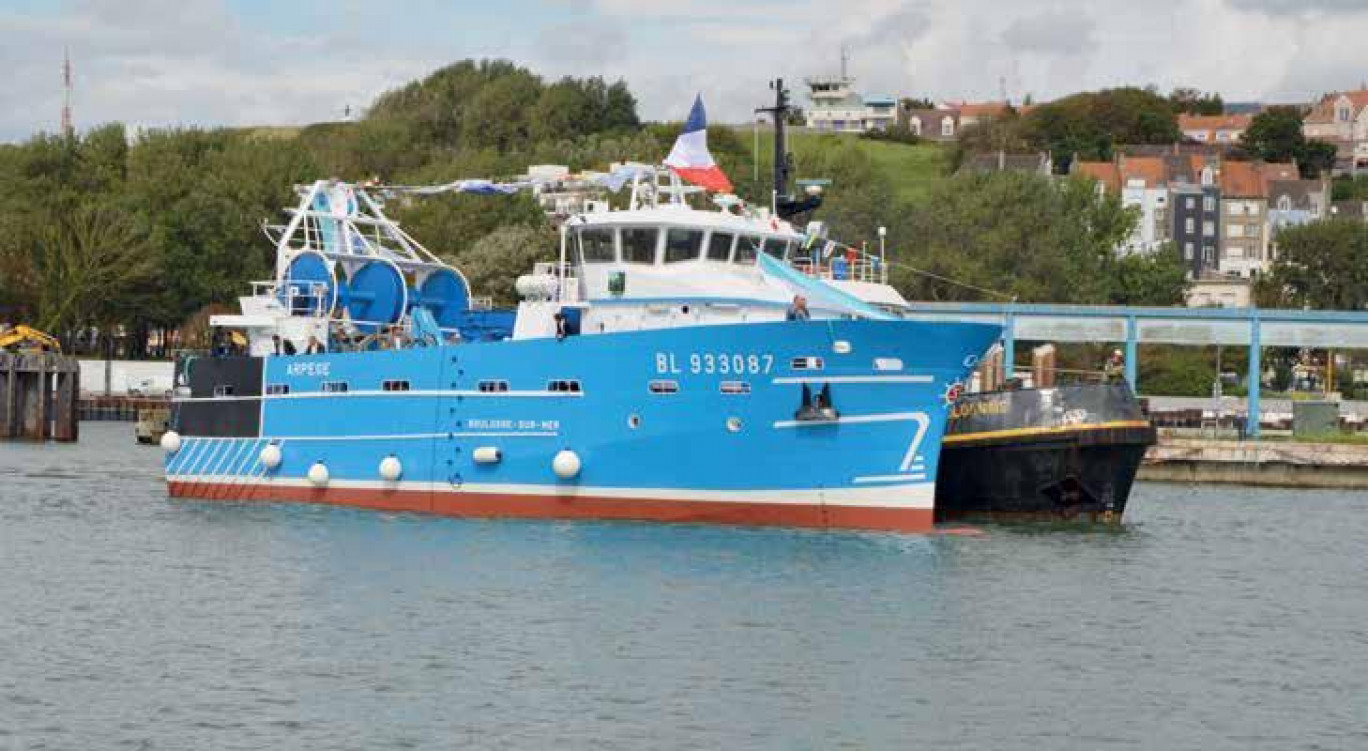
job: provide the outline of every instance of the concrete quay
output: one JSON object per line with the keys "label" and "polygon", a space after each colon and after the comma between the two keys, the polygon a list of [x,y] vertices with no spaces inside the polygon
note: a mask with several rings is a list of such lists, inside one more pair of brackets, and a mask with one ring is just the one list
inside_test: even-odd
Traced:
{"label": "concrete quay", "polygon": [[1148,450],[1138,475],[1139,479],[1150,481],[1217,483],[1278,487],[1368,489],[1368,445],[1271,441],[1246,441],[1211,438],[1178,438],[1161,436],[1160,441]]}

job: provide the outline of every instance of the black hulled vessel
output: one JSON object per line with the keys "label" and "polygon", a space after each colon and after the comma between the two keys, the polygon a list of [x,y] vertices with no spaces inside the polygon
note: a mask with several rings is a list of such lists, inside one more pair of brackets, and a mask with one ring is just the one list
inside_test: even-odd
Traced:
{"label": "black hulled vessel", "polygon": [[963,395],[955,401],[943,446],[936,488],[936,516],[938,521],[986,520],[995,521],[1063,521],[1120,522],[1137,472],[1147,448],[1155,442],[1155,431],[1127,383],[1122,382],[983,392]]}

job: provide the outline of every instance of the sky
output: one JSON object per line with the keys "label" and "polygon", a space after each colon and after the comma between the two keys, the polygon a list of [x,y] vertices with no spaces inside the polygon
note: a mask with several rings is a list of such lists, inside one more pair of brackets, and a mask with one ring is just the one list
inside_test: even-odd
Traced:
{"label": "sky", "polygon": [[1124,85],[1186,86],[1222,93],[1228,101],[1300,101],[1368,81],[1368,0],[521,0],[276,0],[0,0],[0,70],[8,71],[0,90],[0,141],[20,141],[39,131],[57,131],[62,102],[61,60],[68,48],[74,65],[73,111],[78,130],[117,120],[132,127],[290,125],[341,119],[345,109],[362,110],[379,94],[460,58],[508,58],[546,77],[599,75],[629,82],[646,120],[683,119],[696,91],[702,93],[713,121],[745,122],[768,97],[767,82],[782,75],[804,105],[803,77],[838,72],[843,44],[860,92],[948,100],[997,99],[1003,86],[1014,102],[1029,94],[1039,101],[1082,90]]}

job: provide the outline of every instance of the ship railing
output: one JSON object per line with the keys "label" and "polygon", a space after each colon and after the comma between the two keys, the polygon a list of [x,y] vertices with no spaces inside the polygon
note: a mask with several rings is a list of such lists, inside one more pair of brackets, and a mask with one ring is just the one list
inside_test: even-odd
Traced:
{"label": "ship railing", "polygon": [[1045,388],[1058,386],[1104,384],[1117,382],[1118,378],[1104,371],[1082,369],[1018,367],[1001,374],[1002,380],[997,382],[982,369],[978,372],[977,391],[992,391],[1007,388]]}
{"label": "ship railing", "polygon": [[325,317],[330,314],[329,306],[332,302],[329,285],[317,282],[302,283],[298,282],[283,283],[272,280],[251,281],[253,296],[275,298],[294,312],[306,313],[318,317]]}
{"label": "ship railing", "polygon": [[795,256],[790,257],[789,262],[792,267],[811,277],[825,281],[856,281],[883,284],[887,283],[886,267],[878,257],[865,253],[855,256],[853,263],[849,258],[842,256],[829,259],[815,259],[807,257]]}

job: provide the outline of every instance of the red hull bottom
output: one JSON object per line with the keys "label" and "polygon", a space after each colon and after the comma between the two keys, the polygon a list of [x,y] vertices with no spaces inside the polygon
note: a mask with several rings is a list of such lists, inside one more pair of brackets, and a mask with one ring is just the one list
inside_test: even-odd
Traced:
{"label": "red hull bottom", "polygon": [[933,509],[841,506],[818,504],[786,504],[593,497],[589,496],[539,496],[468,492],[452,493],[402,489],[320,488],[170,481],[168,486],[171,497],[238,502],[253,501],[310,503],[472,518],[507,518],[621,520],[909,532],[933,531]]}

